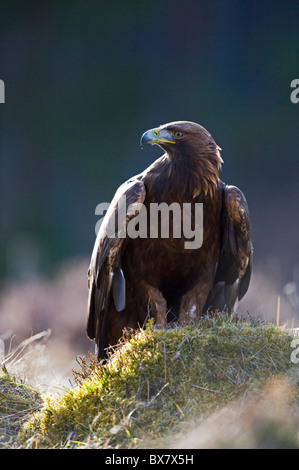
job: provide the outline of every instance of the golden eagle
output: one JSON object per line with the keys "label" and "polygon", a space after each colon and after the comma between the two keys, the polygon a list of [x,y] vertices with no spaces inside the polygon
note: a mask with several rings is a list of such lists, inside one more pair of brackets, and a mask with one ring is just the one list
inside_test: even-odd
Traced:
{"label": "golden eagle", "polygon": [[[166,152],[140,174],[130,179],[119,187],[104,218],[97,236],[88,273],[89,294],[88,305],[87,335],[96,342],[98,359],[105,357],[107,346],[116,344],[123,334],[123,329],[137,329],[144,324],[149,317],[153,317],[158,327],[165,327],[168,321],[178,321],[181,325],[193,321],[209,310],[233,309],[235,302],[244,296],[249,286],[252,263],[252,244],[249,212],[244,194],[237,187],[226,185],[219,178],[222,161],[219,148],[207,130],[199,124],[187,121],[175,121],[144,132],[140,144],[157,144]],[[157,236],[151,237],[150,207],[159,207],[164,202],[168,208],[179,207],[181,225],[184,220],[184,208],[189,207],[190,223],[196,237],[196,207],[202,207],[203,230],[201,243],[196,247],[185,244],[190,239],[183,234],[176,236],[174,222],[175,217],[174,211],[169,210],[169,234],[165,236],[160,232],[164,217],[159,216]],[[132,237],[124,231],[142,212],[146,230]],[[120,222],[116,219],[122,203],[125,215]],[[109,233],[111,221],[116,231]]]}

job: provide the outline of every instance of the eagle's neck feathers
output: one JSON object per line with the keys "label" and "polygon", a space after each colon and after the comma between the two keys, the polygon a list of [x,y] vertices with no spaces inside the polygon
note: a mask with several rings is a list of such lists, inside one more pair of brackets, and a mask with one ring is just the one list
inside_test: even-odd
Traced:
{"label": "eagle's neck feathers", "polygon": [[193,199],[202,193],[206,196],[213,197],[219,180],[219,173],[223,161],[220,155],[220,149],[215,143],[200,151],[195,155],[189,155],[185,153],[182,155],[174,155],[174,156],[166,154],[166,158],[168,161],[168,170],[167,168],[168,178],[173,192],[177,191],[180,196],[189,199]]}
{"label": "eagle's neck feathers", "polygon": [[219,181],[219,172],[221,168],[223,161],[220,154],[220,148],[215,144],[210,144],[207,149],[204,149],[197,157],[192,160],[195,161],[195,166],[194,171],[197,175],[198,181],[198,188],[195,188],[195,192],[194,197],[198,195],[202,192],[206,195],[213,197],[215,193],[216,188]]}

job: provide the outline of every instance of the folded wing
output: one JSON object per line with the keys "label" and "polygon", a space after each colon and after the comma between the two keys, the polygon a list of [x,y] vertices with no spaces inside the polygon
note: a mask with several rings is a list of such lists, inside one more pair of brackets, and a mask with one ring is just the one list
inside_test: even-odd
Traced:
{"label": "folded wing", "polygon": [[102,222],[97,236],[92,255],[88,275],[89,296],[88,301],[87,334],[90,339],[95,339],[98,351],[100,351],[107,346],[107,338],[106,323],[109,306],[113,301],[117,311],[122,311],[125,307],[125,280],[121,266],[121,259],[127,240],[127,228],[129,221],[137,215],[145,198],[145,185],[137,176],[121,185],[117,191]]}
{"label": "folded wing", "polygon": [[223,190],[223,204],[221,218],[221,242],[219,260],[217,268],[213,287],[205,305],[205,309],[232,310],[237,299],[240,301],[247,291],[249,286],[252,268],[252,258],[253,250],[252,246],[250,217],[247,203],[244,195],[241,190],[234,186],[225,186]]}

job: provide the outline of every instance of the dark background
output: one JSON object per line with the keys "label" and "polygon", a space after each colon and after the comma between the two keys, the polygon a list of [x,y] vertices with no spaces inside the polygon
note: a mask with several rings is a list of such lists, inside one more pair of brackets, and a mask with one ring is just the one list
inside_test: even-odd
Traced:
{"label": "dark background", "polygon": [[298,265],[298,182],[299,106],[290,101],[290,82],[299,76],[299,1],[210,1],[206,0],[190,1],[126,1],[0,1],[0,77],[6,84],[5,104],[0,104],[0,278],[3,286],[11,280],[20,281],[49,276],[66,260],[90,256],[95,238],[96,204],[110,201],[116,189],[123,181],[147,167],[162,151],[156,147],[139,148],[139,139],[145,130],[173,120],[193,120],[207,128],[221,148],[224,161],[221,177],[226,183],[235,184],[244,191],[250,207],[253,229],[255,266],[262,265],[271,275],[275,269],[281,285],[292,281]]}

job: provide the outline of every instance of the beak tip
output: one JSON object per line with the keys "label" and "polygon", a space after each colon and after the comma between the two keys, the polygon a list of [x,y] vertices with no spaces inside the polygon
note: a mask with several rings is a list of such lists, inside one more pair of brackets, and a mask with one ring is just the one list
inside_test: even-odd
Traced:
{"label": "beak tip", "polygon": [[140,146],[142,150],[143,148],[145,143],[148,143],[150,141],[148,131],[146,131],[142,136],[140,140]]}

